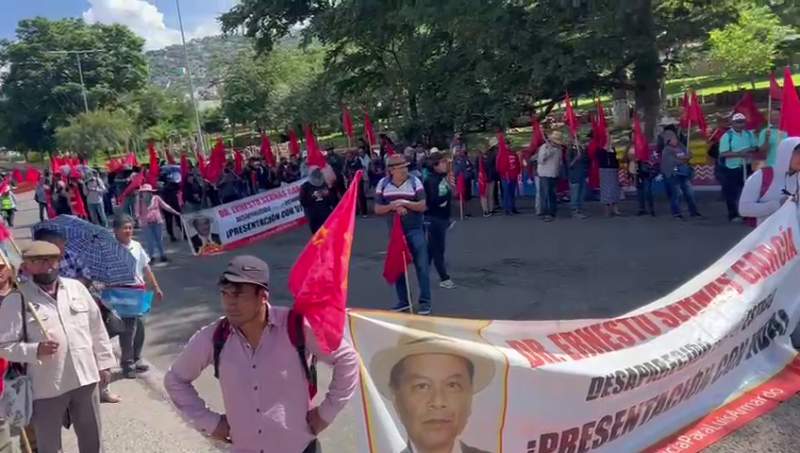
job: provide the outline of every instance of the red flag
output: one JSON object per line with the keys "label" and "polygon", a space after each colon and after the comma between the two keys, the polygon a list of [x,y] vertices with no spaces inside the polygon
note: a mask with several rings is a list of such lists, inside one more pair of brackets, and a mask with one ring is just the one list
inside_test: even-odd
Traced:
{"label": "red flag", "polygon": [[1,182],[0,183],[0,196],[5,195],[10,189],[10,185],[7,178],[6,178]]}
{"label": "red flag", "polygon": [[197,167],[200,173],[200,175],[204,177],[206,172],[207,164],[205,157],[199,147],[196,148],[196,153]]}
{"label": "red flag", "polygon": [[387,156],[391,156],[395,154],[396,152],[393,145],[391,141],[388,137],[384,135],[381,139],[382,144],[384,148],[386,157]]}
{"label": "red flag", "polygon": [[464,173],[463,172],[458,175],[457,180],[457,190],[459,198],[461,202],[465,201],[466,189],[466,182]]}
{"label": "red flag", "polygon": [[565,111],[564,122],[568,127],[573,137],[576,136],[579,125],[578,119],[573,108],[570,97],[568,93],[566,93],[565,100]]}
{"label": "red flag", "polygon": [[733,108],[734,112],[745,114],[747,121],[746,128],[752,130],[759,130],[767,122],[765,117],[758,108],[751,93],[750,92],[746,92]]}
{"label": "red flag", "polygon": [[118,197],[119,199],[118,204],[123,204],[125,199],[131,194],[137,190],[145,181],[145,175],[142,173],[137,173],[131,180],[129,184]]}
{"label": "red flag", "polygon": [[368,112],[365,112],[364,125],[364,134],[367,141],[370,147],[374,146],[377,142],[375,132],[371,121]]}
{"label": "red flag", "polygon": [[478,186],[479,192],[479,196],[484,197],[486,196],[487,186],[487,175],[484,166],[482,157],[478,157],[479,169]]}
{"label": "red flag", "polygon": [[354,131],[352,119],[351,115],[349,111],[346,106],[342,105],[342,115],[343,129],[345,134],[352,140],[354,137]]}
{"label": "red flag", "polygon": [[774,100],[782,100],[782,89],[778,83],[775,76],[774,71],[770,75],[770,97]]}
{"label": "red flag", "polygon": [[124,165],[128,165],[131,167],[139,167],[140,165],[137,157],[135,153],[131,152],[129,152],[126,157],[125,162],[124,160]]}
{"label": "red flag", "polygon": [[13,180],[17,183],[21,183],[23,180],[22,172],[17,168],[15,168],[14,170],[13,168],[11,175]]}
{"label": "red flag", "polygon": [[214,184],[220,179],[223,173],[226,160],[225,149],[224,144],[221,138],[218,138],[210,156],[208,165],[206,166],[206,170],[204,175],[205,179]]}
{"label": "red flag", "polygon": [[26,181],[30,183],[37,183],[40,181],[41,177],[41,172],[35,167],[30,167],[27,172],[26,177]]}
{"label": "red flag", "polygon": [[784,71],[784,81],[782,97],[781,118],[779,129],[787,133],[791,137],[800,135],[800,100],[793,82],[792,76],[789,67],[786,67]]}
{"label": "red flag", "polygon": [[265,164],[271,167],[276,167],[276,158],[271,148],[271,143],[268,135],[262,132],[261,137],[261,141],[260,150],[263,161],[264,160]]}
{"label": "red flag", "polygon": [[169,148],[165,148],[165,154],[167,162],[170,165],[175,165],[176,163],[175,159],[172,153]]}
{"label": "red flag", "polygon": [[88,219],[88,213],[86,210],[84,202],[77,184],[70,186],[71,207],[74,215],[84,219]]}
{"label": "red flag", "polygon": [[538,150],[545,142],[545,138],[538,117],[534,114],[531,120],[532,128],[531,141],[528,150],[526,151],[525,160],[527,161],[531,155],[535,154]]}
{"label": "red flag", "polygon": [[635,152],[635,156],[638,161],[648,162],[650,158],[649,148],[647,140],[643,133],[640,121],[637,113],[634,111],[633,118],[633,141]]}
{"label": "red flag", "polygon": [[389,240],[384,266],[383,277],[388,283],[393,284],[397,282],[405,273],[408,265],[414,260],[407,243],[400,216],[395,214]]}
{"label": "red flag", "polygon": [[47,190],[46,192],[46,196],[47,210],[48,219],[52,219],[56,217],[56,212],[53,205],[52,195],[52,191],[51,190]]}
{"label": "red flag", "polygon": [[300,156],[300,147],[297,135],[294,128],[290,128],[288,132],[289,140],[289,148],[291,156]]}
{"label": "red flag", "polygon": [[599,98],[596,103],[597,114],[592,126],[593,133],[592,134],[592,140],[596,142],[598,149],[605,149],[608,145],[608,131],[604,108]]}
{"label": "red flag", "polygon": [[322,168],[326,166],[326,161],[320,150],[310,125],[305,125],[304,128],[307,152],[307,158],[306,163],[308,167],[316,166]]}
{"label": "red flag", "polygon": [[244,168],[244,157],[240,150],[234,148],[234,170],[237,175],[242,175]]}
{"label": "red flag", "polygon": [[[708,132],[706,120],[700,103],[696,92],[692,90],[691,99],[691,115],[692,121],[697,127],[705,138],[708,136]],[[758,112],[756,107],[756,112]]]}
{"label": "red flag", "polygon": [[51,157],[51,162],[50,160],[51,168],[51,174],[54,175],[58,174],[59,169],[61,165],[59,157],[53,154]]}
{"label": "red flag", "polygon": [[154,187],[157,185],[158,179],[160,175],[159,159],[153,142],[148,142],[149,166],[149,170],[147,178],[147,182]]}
{"label": "red flag", "polygon": [[683,98],[682,105],[682,112],[679,124],[682,129],[688,129],[689,124],[692,120],[692,112],[691,103],[689,97],[688,91],[686,91]]}
{"label": "red flag", "polygon": [[324,353],[330,353],[339,347],[344,333],[350,260],[355,224],[355,214],[358,192],[356,188],[360,187],[363,171],[359,170],[355,175],[352,183],[342,199],[320,229],[314,234],[301,253],[290,272],[288,280],[289,288],[295,299],[294,309],[308,321],[320,347]]}
{"label": "red flag", "polygon": [[496,135],[498,142],[498,152],[496,158],[496,168],[499,175],[504,179],[509,167],[509,152],[504,134],[502,131],[496,133]]}

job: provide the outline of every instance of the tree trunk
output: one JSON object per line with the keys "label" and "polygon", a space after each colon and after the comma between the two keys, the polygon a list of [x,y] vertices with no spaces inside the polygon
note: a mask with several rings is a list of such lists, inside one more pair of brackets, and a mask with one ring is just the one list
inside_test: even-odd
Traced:
{"label": "tree trunk", "polygon": [[636,95],[637,109],[643,112],[644,122],[644,132],[649,141],[655,140],[656,128],[661,106],[661,79],[665,76],[660,60],[656,42],[654,18],[652,12],[652,0],[636,0],[636,18],[633,33],[637,36],[639,44],[639,54],[634,65],[633,75],[636,88]]}

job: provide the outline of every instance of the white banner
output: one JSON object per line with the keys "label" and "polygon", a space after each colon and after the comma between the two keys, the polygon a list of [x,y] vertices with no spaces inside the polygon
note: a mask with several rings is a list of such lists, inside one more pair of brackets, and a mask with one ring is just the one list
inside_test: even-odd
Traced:
{"label": "white banner", "polygon": [[212,255],[253,243],[303,224],[306,220],[299,199],[300,188],[305,179],[233,202],[224,204],[211,208],[182,215],[182,220],[192,252],[196,255]]}
{"label": "white banner", "polygon": [[[789,203],[702,273],[668,295],[620,318],[560,321],[485,321],[411,316],[379,311],[350,311],[348,334],[362,360],[362,379],[359,408],[364,422],[357,428],[360,452],[386,453],[442,451],[464,453],[575,453],[593,451],[628,452],[660,447],[665,451],[696,451],[709,443],[664,440],[783,372],[797,355],[789,340],[800,316],[800,267],[797,205]],[[787,381],[788,395],[800,388],[800,374],[794,372]]]}

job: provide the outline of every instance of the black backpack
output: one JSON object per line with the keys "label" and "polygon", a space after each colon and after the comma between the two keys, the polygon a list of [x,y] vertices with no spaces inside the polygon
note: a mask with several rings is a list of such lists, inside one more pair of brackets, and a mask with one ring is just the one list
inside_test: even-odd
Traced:
{"label": "black backpack", "polygon": [[[304,325],[304,320],[303,315],[292,309],[288,315],[287,328],[291,344],[296,348],[307,381],[309,396],[309,400],[313,399],[317,392],[317,375],[316,366],[317,358],[313,355],[307,356],[307,352],[305,344],[305,337],[303,329]],[[213,353],[214,377],[219,379],[219,362],[221,352],[227,340],[231,333],[231,326],[227,318],[224,317],[217,322],[212,338],[213,344]]]}

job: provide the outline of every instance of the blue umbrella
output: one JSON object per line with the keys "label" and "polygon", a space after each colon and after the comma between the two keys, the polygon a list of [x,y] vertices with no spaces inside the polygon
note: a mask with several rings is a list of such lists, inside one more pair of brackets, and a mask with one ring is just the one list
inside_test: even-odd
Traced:
{"label": "blue umbrella", "polygon": [[32,227],[33,232],[44,229],[58,231],[66,237],[66,250],[74,257],[81,259],[86,266],[93,280],[109,285],[118,285],[131,284],[135,282],[136,268],[136,262],[134,257],[124,245],[120,244],[114,235],[109,230],[71,215],[61,215],[53,219],[38,223]]}

